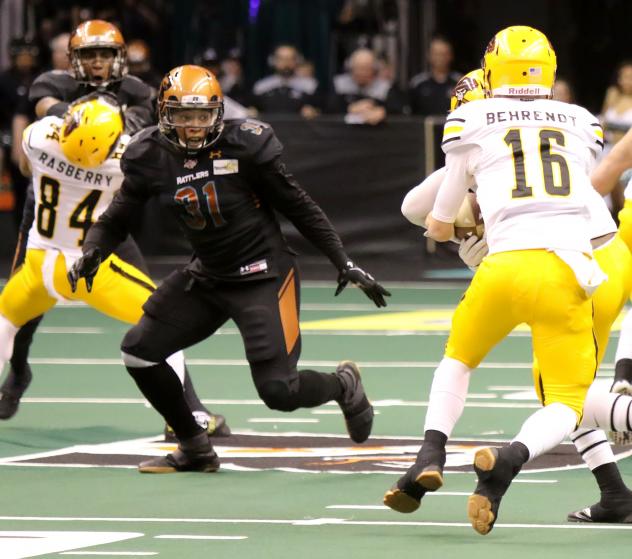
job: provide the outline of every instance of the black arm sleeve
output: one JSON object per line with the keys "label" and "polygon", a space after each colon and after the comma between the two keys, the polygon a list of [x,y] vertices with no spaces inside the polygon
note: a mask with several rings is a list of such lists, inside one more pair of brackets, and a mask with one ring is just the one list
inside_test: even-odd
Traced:
{"label": "black arm sleeve", "polygon": [[82,248],[84,255],[90,248],[98,248],[104,261],[127,237],[133,220],[137,217],[140,209],[148,198],[147,192],[135,186],[125,178],[120,189],[115,195],[111,203],[98,220],[89,230]]}
{"label": "black arm sleeve", "polygon": [[125,119],[125,129],[126,133],[133,135],[143,128],[150,126],[154,123],[154,104],[153,106],[154,92],[147,84],[135,77],[126,75],[121,84],[121,87],[117,94],[121,105],[125,105],[126,107],[124,115]]}
{"label": "black arm sleeve", "polygon": [[124,114],[125,126],[125,132],[130,135],[133,135],[145,127],[152,125],[153,121],[151,104],[149,101],[149,107],[145,106],[145,104],[132,106],[127,108]]}
{"label": "black arm sleeve", "polygon": [[46,116],[52,116],[63,117],[68,108],[70,104],[66,102],[61,101],[49,107],[46,113]]}
{"label": "black arm sleeve", "polygon": [[35,205],[34,198],[34,192],[32,182],[30,182],[26,192],[25,200],[21,222],[19,227],[17,243],[11,269],[11,275],[13,275],[19,266],[25,261],[26,249],[28,241],[28,235],[34,219],[34,209]]}
{"label": "black arm sleeve", "polygon": [[258,166],[258,177],[262,186],[264,198],[276,209],[291,221],[301,234],[311,242],[328,257],[337,269],[343,269],[349,258],[345,252],[340,238],[327,217],[322,210],[301,187],[278,157],[271,161]]}
{"label": "black arm sleeve", "polygon": [[31,180],[27,189],[26,194],[22,217],[19,230],[23,235],[28,236],[35,217],[35,207],[34,190],[32,182]]}

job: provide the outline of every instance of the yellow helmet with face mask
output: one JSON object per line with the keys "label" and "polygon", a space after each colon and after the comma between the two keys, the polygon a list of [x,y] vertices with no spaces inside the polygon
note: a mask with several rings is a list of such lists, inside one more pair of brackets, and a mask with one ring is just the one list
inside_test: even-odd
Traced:
{"label": "yellow helmet with face mask", "polygon": [[485,86],[490,96],[519,97],[550,97],[552,93],[552,87],[555,80],[556,66],[556,56],[549,40],[542,32],[527,26],[513,26],[502,30],[495,35],[488,45],[483,58],[483,69],[485,77]]}
{"label": "yellow helmet with face mask", "polygon": [[478,68],[467,73],[457,82],[451,96],[450,105],[450,113],[462,105],[471,101],[485,99],[484,77],[484,73],[482,69]]}
{"label": "yellow helmet with face mask", "polygon": [[101,166],[112,153],[117,145],[124,128],[124,123],[120,108],[104,96],[98,96],[85,100],[80,99],[71,105],[65,115],[59,138],[61,149],[68,160],[75,165],[88,168]]}

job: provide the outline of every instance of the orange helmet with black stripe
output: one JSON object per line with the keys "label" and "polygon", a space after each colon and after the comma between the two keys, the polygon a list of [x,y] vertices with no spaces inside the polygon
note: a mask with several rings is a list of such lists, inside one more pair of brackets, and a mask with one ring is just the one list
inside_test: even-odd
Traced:
{"label": "orange helmet with black stripe", "polygon": [[[115,25],[103,20],[89,20],[79,25],[70,36],[68,49],[70,62],[76,79],[81,82],[96,86],[106,86],[111,82],[120,80],[127,72],[127,56],[125,42],[121,33]],[[86,59],[98,50],[112,50],[112,59],[109,70],[102,75],[95,75]]]}
{"label": "orange helmet with black stripe", "polygon": [[[223,96],[219,83],[213,74],[205,68],[193,65],[185,65],[174,68],[166,74],[161,83],[158,94],[158,117],[160,130],[171,143],[188,151],[197,151],[208,147],[217,141],[223,129],[223,113],[224,109]],[[193,130],[196,136],[187,135],[187,130]]]}

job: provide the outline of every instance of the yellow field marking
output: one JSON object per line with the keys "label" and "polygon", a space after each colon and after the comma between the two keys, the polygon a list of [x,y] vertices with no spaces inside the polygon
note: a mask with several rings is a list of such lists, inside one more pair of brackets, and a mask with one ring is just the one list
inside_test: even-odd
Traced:
{"label": "yellow field marking", "polygon": [[[364,315],[301,322],[301,328],[305,331],[332,330],[354,330],[369,331],[373,330],[386,331],[450,331],[452,316],[455,307],[447,307],[407,312],[386,312]],[[622,313],[615,322],[612,330],[617,332],[626,313]],[[524,324],[517,326],[516,331],[529,331],[528,327]]]}

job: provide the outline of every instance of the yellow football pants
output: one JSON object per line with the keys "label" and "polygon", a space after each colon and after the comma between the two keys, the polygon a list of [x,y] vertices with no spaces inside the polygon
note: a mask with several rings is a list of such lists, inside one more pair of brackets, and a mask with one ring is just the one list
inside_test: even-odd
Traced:
{"label": "yellow football pants", "polygon": [[48,311],[57,303],[57,299],[51,296],[45,285],[45,281],[51,281],[55,291],[65,299],[82,301],[106,315],[130,324],[136,324],[143,314],[142,306],[155,288],[153,281],[135,267],[124,262],[114,255],[107,258],[101,265],[94,279],[92,291],[88,294],[84,280],[80,280],[76,292],[72,293],[67,277],[66,261],[59,252],[52,265],[49,279],[45,280],[43,272],[46,250],[28,249],[24,264],[10,279],[0,295],[0,313],[16,327],[20,327],[30,320]]}
{"label": "yellow football pants", "polygon": [[488,352],[520,323],[527,323],[532,330],[533,346],[541,368],[537,385],[544,404],[561,403],[573,409],[580,420],[586,393],[595,376],[597,360],[597,349],[593,334],[592,303],[578,283],[571,268],[551,252],[544,250],[526,250],[491,254],[484,259],[453,316],[451,332],[447,343],[445,355],[462,362],[472,369],[478,366]]}
{"label": "yellow football pants", "polygon": [[[608,277],[607,281],[601,284],[592,296],[594,311],[593,322],[594,332],[598,347],[597,366],[602,362],[608,345],[611,328],[621,311],[632,291],[632,201],[626,199],[624,207],[618,214],[620,223],[618,232],[611,242],[595,250],[594,255],[601,269]],[[542,395],[539,389],[539,379],[540,373],[537,358],[534,357],[533,374],[534,382],[539,400],[543,401]]]}

